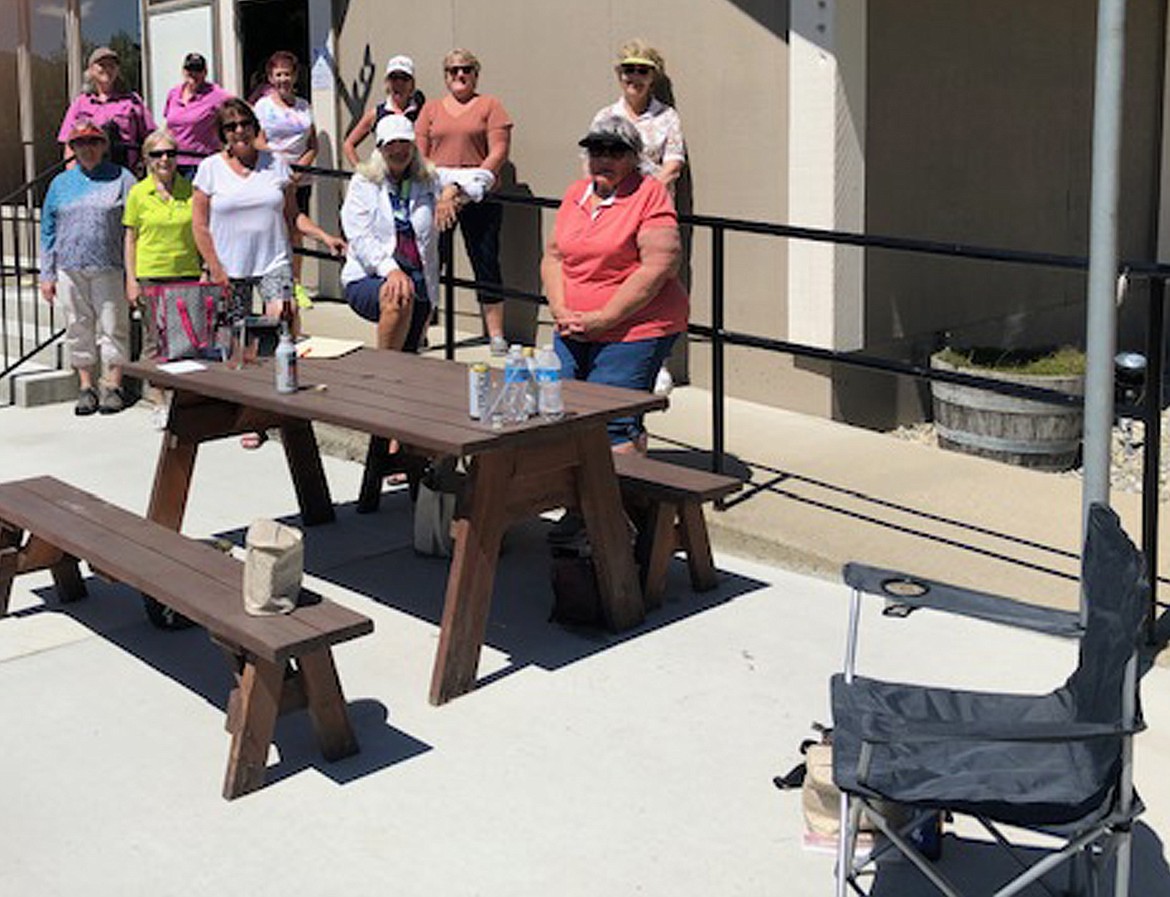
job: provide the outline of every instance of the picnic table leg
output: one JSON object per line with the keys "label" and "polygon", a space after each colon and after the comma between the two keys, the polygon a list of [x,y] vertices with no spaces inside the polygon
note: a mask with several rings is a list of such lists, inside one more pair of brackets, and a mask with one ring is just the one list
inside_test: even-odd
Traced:
{"label": "picnic table leg", "polygon": [[707,527],[701,505],[696,502],[684,502],[679,505],[680,535],[687,561],[693,590],[698,591],[706,591],[715,588],[718,584]]}
{"label": "picnic table leg", "polygon": [[499,550],[506,523],[505,514],[508,484],[515,465],[515,450],[501,450],[476,457],[452,527],[454,547],[447,585],[439,642],[430,691],[430,703],[438,705],[474,689],[480,653],[485,635]]}
{"label": "picnic table leg", "polygon": [[266,771],[268,750],[271,743],[279,710],[285,664],[276,664],[250,657],[246,661],[239,680],[236,718],[232,720],[232,741],[222,795],[229,800],[257,789],[263,785]]}
{"label": "picnic table leg", "polygon": [[335,521],[335,514],[317,443],[310,421],[298,420],[287,420],[281,423],[282,442],[304,524],[309,526]]}
{"label": "picnic table leg", "polygon": [[7,613],[11,595],[11,589],[17,568],[18,548],[11,546],[0,547],[0,617],[4,617]]}
{"label": "picnic table leg", "polygon": [[298,661],[309,712],[322,754],[328,760],[333,761],[358,753],[359,747],[351,726],[344,697],[331,650],[326,647],[302,656]]}
{"label": "picnic table leg", "polygon": [[389,452],[389,440],[385,437],[371,436],[369,442],[361,486],[356,509],[358,513],[373,513],[379,509],[384,474],[384,462]]}
{"label": "picnic table leg", "polygon": [[[164,434],[147,513],[148,519],[175,531],[180,531],[187,500],[198,447],[196,442],[181,441],[177,435],[169,431]],[[182,413],[181,406],[173,404],[171,410],[172,423]]]}
{"label": "picnic table leg", "polygon": [[611,631],[620,632],[639,624],[644,618],[644,607],[627,524],[609,441],[604,425],[597,425],[577,435],[579,470],[576,479],[579,503],[592,549],[603,613],[606,624]]}

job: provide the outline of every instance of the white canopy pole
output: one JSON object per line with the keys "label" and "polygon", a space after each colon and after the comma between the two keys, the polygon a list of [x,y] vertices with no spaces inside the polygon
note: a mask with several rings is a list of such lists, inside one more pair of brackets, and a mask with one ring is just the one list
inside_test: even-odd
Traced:
{"label": "white canopy pole", "polygon": [[1099,0],[1093,130],[1089,272],[1087,283],[1085,416],[1083,450],[1084,468],[1083,491],[1083,524],[1087,524],[1089,506],[1094,502],[1109,502],[1112,432],[1114,413],[1114,357],[1116,350],[1116,280],[1118,272],[1118,217],[1119,165],[1124,67],[1126,0]]}

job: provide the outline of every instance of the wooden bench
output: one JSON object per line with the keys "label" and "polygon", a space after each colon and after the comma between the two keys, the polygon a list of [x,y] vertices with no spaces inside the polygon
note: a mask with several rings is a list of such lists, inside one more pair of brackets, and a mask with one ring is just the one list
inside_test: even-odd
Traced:
{"label": "wooden bench", "polygon": [[62,601],[76,600],[86,595],[77,560],[83,559],[100,575],[139,590],[201,626],[226,653],[237,682],[228,699],[226,726],[232,737],[223,790],[224,798],[232,799],[262,786],[277,717],[302,707],[308,710],[323,756],[332,761],[358,752],[330,646],[372,632],[371,619],[320,597],[302,593],[302,605],[288,615],[255,618],[243,610],[243,563],[206,544],[200,543],[48,476],[0,484],[0,617],[7,612],[13,578],[21,573],[49,569]]}
{"label": "wooden bench", "polygon": [[742,488],[742,481],[734,477],[684,466],[632,453],[615,453],[614,463],[627,511],[639,528],[635,551],[642,572],[644,600],[648,608],[660,607],[664,593],[668,563],[675,550],[681,549],[685,554],[692,586],[697,592],[715,588],[717,581],[707,527],[702,508],[705,503],[724,498]]}

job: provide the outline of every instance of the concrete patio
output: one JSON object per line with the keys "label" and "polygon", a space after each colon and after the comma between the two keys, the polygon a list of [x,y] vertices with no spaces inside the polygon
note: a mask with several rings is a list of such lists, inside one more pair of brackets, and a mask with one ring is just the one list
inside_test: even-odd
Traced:
{"label": "concrete patio", "polygon": [[[837,425],[735,403],[730,447],[751,472],[754,489],[713,521],[722,586],[706,595],[690,594],[682,564],[674,563],[666,606],[623,636],[569,630],[547,622],[551,599],[543,520],[512,530],[501,565],[477,691],[438,709],[426,703],[446,564],[413,554],[407,496],[390,494],[375,516],[352,513],[361,470],[352,461],[325,459],[340,520],[308,531],[306,570],[311,586],[375,619],[374,635],[340,646],[336,657],[363,752],[335,765],[319,760],[306,719],[282,721],[266,788],[229,804],[218,796],[228,742],[222,719],[229,678],[217,651],[200,631],[161,633],[147,625],[136,594],[92,578],[87,601],[61,606],[43,574],[17,579],[11,616],[0,621],[0,744],[7,772],[0,787],[0,892],[17,895],[250,893],[526,895],[812,895],[832,893],[832,857],[803,849],[799,793],[776,791],[770,779],[792,767],[813,720],[828,722],[827,679],[841,665],[847,592],[827,575],[844,556],[885,563],[1050,597],[1061,580],[978,550],[985,540],[1036,542],[1045,557],[1075,544],[1077,481],[1005,468],[863,433],[859,442]],[[867,624],[861,664],[871,674],[990,689],[1047,690],[1062,681],[1076,661],[1073,645],[925,613],[898,622],[873,614]],[[146,507],[159,437],[143,407],[112,418],[74,419],[67,406],[0,409],[0,469],[3,479],[50,473],[138,512]],[[226,534],[237,541],[253,517],[295,515],[295,502],[279,444],[246,454],[230,439],[201,450],[185,531],[192,535]],[[1163,836],[1170,821],[1170,671],[1155,665],[1143,680],[1149,730],[1137,739],[1138,786],[1148,809],[1137,832],[1135,896],[1170,892]],[[705,398],[698,390],[676,390],[674,411],[654,423],[665,449],[702,442],[688,433]],[[944,871],[977,882],[990,866],[985,847],[963,837],[944,845]],[[931,892],[896,866],[883,871],[878,894],[912,896]],[[968,535],[948,540],[901,524],[909,516]],[[1131,498],[1122,496],[1123,514],[1134,533]],[[840,496],[837,510],[807,490]]]}

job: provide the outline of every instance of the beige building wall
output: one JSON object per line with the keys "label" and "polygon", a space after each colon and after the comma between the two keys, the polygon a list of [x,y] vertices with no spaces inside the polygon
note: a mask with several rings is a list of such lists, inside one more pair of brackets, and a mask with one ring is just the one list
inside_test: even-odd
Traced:
{"label": "beige building wall", "polygon": [[[869,128],[867,146],[867,232],[1011,249],[1084,256],[1088,249],[1096,0],[980,0],[883,0],[869,5]],[[866,344],[869,352],[923,361],[940,340],[967,345],[1022,347],[1062,343],[1083,344],[1085,284],[1082,274],[996,263],[960,261],[870,250],[866,274]],[[1158,126],[1165,28],[1158,0],[1132,0],[1128,5],[1124,124],[1121,169],[1120,252],[1122,259],[1152,258],[1157,195]],[[920,416],[924,391],[909,381],[854,375],[839,381],[837,416],[877,425]],[[1134,348],[1135,319],[1144,314],[1144,294],[1139,290],[1123,310],[1122,348]]]}

